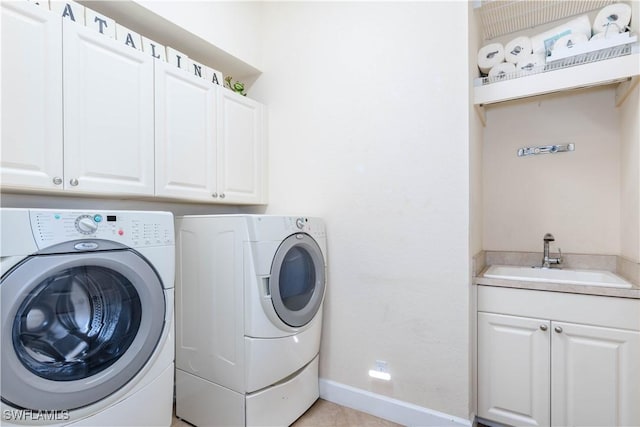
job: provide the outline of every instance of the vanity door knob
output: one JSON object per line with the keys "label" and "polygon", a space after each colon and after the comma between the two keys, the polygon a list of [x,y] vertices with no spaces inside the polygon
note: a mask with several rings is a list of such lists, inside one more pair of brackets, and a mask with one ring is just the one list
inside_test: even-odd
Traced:
{"label": "vanity door knob", "polygon": [[558,326],[557,326],[554,328],[555,332],[560,333],[564,332],[563,331],[562,327]]}
{"label": "vanity door knob", "polygon": [[547,331],[548,328],[547,325],[543,324],[541,326],[540,324],[540,329],[543,331]]}
{"label": "vanity door knob", "polygon": [[73,186],[78,186],[79,182],[77,178],[74,178],[70,180],[70,185]]}
{"label": "vanity door knob", "polygon": [[220,196],[221,199],[225,198],[225,193],[221,193]]}
{"label": "vanity door knob", "polygon": [[53,178],[53,183],[56,185],[61,185],[63,183],[63,179],[60,177],[57,176]]}
{"label": "vanity door knob", "polygon": [[218,196],[218,193],[214,192],[213,194],[212,192],[212,197],[215,198],[219,197]]}

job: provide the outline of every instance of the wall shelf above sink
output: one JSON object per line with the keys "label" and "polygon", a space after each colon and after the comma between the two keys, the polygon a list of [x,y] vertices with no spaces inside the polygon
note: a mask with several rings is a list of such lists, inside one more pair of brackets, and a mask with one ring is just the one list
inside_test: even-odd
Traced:
{"label": "wall shelf above sink", "polygon": [[[543,73],[536,74],[475,87],[474,92],[474,105],[484,105],[567,90],[618,83],[631,80],[636,80],[636,82],[628,87],[630,91],[636,83],[640,73],[640,54],[634,53],[628,55],[582,65],[565,68]],[[621,102],[627,96],[621,95]]]}
{"label": "wall shelf above sink", "polygon": [[[621,106],[640,81],[640,45],[638,41],[640,9],[639,2],[622,1],[631,6],[631,30],[627,32],[588,43],[577,48],[569,56],[557,55],[561,58],[548,57],[547,63],[528,71],[519,71],[490,78],[473,76],[473,103],[484,125],[486,121],[484,107],[519,99],[598,86],[616,85],[615,106]],[[592,22],[601,9],[617,2],[617,0],[586,0],[582,1],[550,0],[542,2],[533,0],[497,0],[493,1],[477,1],[474,9],[481,45],[496,42],[504,44],[519,36],[532,37],[543,33],[559,23],[587,15]]]}

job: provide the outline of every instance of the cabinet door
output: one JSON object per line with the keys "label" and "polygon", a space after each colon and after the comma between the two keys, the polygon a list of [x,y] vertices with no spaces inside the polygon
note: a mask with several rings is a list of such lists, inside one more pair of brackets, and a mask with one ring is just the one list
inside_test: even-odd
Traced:
{"label": "cabinet door", "polygon": [[480,417],[510,425],[529,426],[537,426],[550,425],[550,341],[549,336],[550,322],[546,320],[509,316],[478,312],[478,413]]}
{"label": "cabinet door", "polygon": [[61,18],[34,4],[25,2],[1,2],[2,94],[1,155],[0,174],[3,187],[46,189],[62,189],[63,162],[62,121],[62,27]]}
{"label": "cabinet door", "polygon": [[215,124],[217,120],[215,99],[216,87],[205,79],[198,78],[170,64],[157,62],[155,76],[155,119],[156,139],[155,156],[156,195],[210,201],[215,200],[216,186],[216,145]]}
{"label": "cabinet door", "polygon": [[565,323],[553,322],[552,343],[552,426],[640,426],[640,332]]}
{"label": "cabinet door", "polygon": [[153,57],[66,19],[63,24],[64,115],[64,153],[65,189],[86,193],[97,193],[154,195],[153,86]]}
{"label": "cabinet door", "polygon": [[218,157],[219,155],[218,184],[219,197],[228,202],[245,203],[266,203],[266,155],[264,121],[264,108],[260,103],[237,94],[229,90],[219,88]]}

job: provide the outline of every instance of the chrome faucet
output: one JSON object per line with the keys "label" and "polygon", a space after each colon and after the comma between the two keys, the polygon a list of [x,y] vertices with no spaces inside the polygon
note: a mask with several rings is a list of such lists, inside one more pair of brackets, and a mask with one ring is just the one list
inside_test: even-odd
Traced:
{"label": "chrome faucet", "polygon": [[562,263],[562,253],[560,249],[558,249],[560,255],[556,258],[549,257],[549,242],[556,241],[553,235],[549,233],[546,233],[543,238],[544,244],[542,266],[542,268],[551,268],[551,265],[554,264],[558,265]]}

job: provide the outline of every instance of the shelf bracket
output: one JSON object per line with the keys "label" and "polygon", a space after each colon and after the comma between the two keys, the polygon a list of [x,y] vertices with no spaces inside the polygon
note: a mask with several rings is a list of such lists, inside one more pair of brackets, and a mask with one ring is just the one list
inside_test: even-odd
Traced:
{"label": "shelf bracket", "polygon": [[482,123],[483,127],[486,127],[486,114],[484,105],[480,104],[474,104],[475,110],[478,115],[479,118]]}
{"label": "shelf bracket", "polygon": [[634,76],[630,78],[630,79],[620,83],[615,90],[615,106],[620,107],[638,84],[640,83],[640,76]]}

